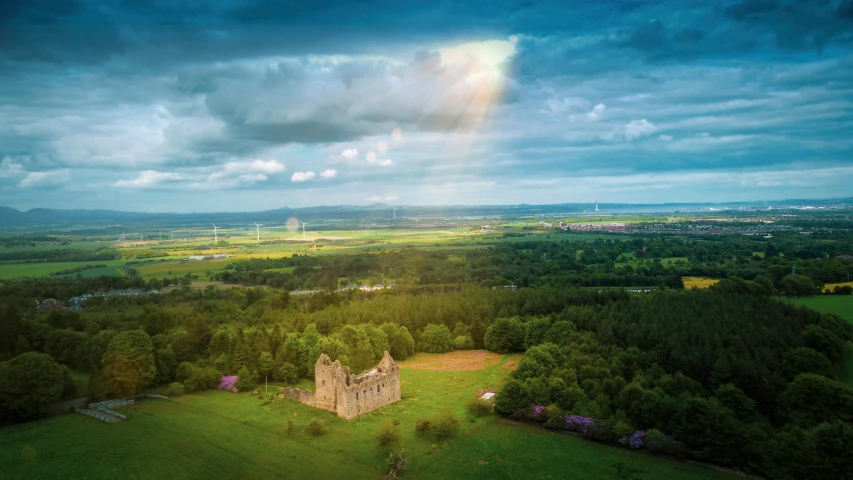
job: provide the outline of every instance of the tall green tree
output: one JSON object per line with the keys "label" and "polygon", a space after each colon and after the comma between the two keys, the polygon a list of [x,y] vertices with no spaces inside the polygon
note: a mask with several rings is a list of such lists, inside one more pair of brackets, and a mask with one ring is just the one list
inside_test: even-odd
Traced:
{"label": "tall green tree", "polygon": [[6,420],[25,420],[33,418],[45,413],[50,404],[62,398],[65,380],[64,369],[50,355],[34,352],[27,352],[8,361],[0,363],[0,417]]}
{"label": "tall green tree", "polygon": [[103,377],[110,390],[115,394],[121,396],[133,395],[139,392],[154,380],[156,373],[156,367],[153,343],[147,333],[141,330],[130,330],[118,334],[108,345],[103,358]]}

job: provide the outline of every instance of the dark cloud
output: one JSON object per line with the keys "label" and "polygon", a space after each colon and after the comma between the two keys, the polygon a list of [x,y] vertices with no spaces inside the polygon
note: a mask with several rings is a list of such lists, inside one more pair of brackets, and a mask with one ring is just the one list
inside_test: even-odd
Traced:
{"label": "dark cloud", "polygon": [[[692,188],[712,190],[739,167],[770,175],[808,166],[818,172],[850,164],[853,142],[845,138],[853,125],[851,33],[853,1],[735,1],[717,5],[685,0],[580,2],[511,0],[439,1],[270,1],[8,0],[0,13],[0,204],[19,205],[40,186],[52,185],[45,202],[116,202],[115,206],[197,199],[213,185],[240,200],[242,209],[255,208],[250,192],[273,192],[295,202],[311,196],[319,181],[290,182],[292,173],[336,169],[334,198],[356,203],[373,196],[421,195],[420,200],[457,187],[466,193],[497,188],[522,200],[525,193],[535,196],[552,181],[599,176],[590,183],[606,188],[606,179],[638,189],[649,176],[698,171]],[[498,42],[508,58],[496,66],[475,55],[448,51],[463,44],[475,49],[482,41]],[[133,195],[109,197],[116,187],[134,189]],[[853,173],[833,169],[835,177],[853,180]],[[794,182],[797,176],[787,173],[772,182]]]}

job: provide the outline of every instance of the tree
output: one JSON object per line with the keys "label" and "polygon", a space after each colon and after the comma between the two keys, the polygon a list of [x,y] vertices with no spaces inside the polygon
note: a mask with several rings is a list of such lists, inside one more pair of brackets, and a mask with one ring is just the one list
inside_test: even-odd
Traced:
{"label": "tree", "polygon": [[118,334],[110,341],[103,358],[103,377],[110,390],[115,394],[121,396],[133,395],[140,392],[142,388],[148,385],[154,380],[156,373],[156,365],[153,344],[148,334],[141,330],[130,330]]}
{"label": "tree", "polygon": [[0,364],[0,417],[6,420],[27,420],[44,414],[48,406],[62,397],[64,386],[64,374],[63,369],[50,355],[34,352],[28,352]]}
{"label": "tree", "polygon": [[454,340],[452,334],[446,325],[428,324],[422,333],[420,338],[419,347],[420,351],[431,353],[440,353],[452,351],[454,344]]}
{"label": "tree", "polygon": [[260,355],[259,362],[259,373],[265,377],[265,384],[268,380],[268,376],[272,374],[275,367],[274,360],[271,353],[265,351]]}
{"label": "tree", "polygon": [[838,362],[842,357],[844,352],[845,342],[834,333],[818,325],[809,325],[802,331],[802,336],[807,346],[825,355],[831,362]]}
{"label": "tree", "polygon": [[288,362],[284,362],[280,368],[280,375],[283,382],[287,384],[295,384],[299,379],[299,375],[298,368],[294,365]]}
{"label": "tree", "polygon": [[832,364],[826,356],[811,348],[802,347],[789,350],[784,354],[780,369],[782,374],[790,381],[798,375],[805,373],[809,373],[821,375],[831,378],[833,375]]}
{"label": "tree", "polygon": [[250,391],[254,389],[257,385],[257,374],[249,370],[248,367],[244,366],[239,370],[238,375],[239,378],[235,386],[241,391]]}
{"label": "tree", "polygon": [[524,350],[525,332],[524,326],[516,316],[512,318],[498,318],[486,331],[484,339],[485,348],[496,353],[502,353],[519,352]]}
{"label": "tree", "polygon": [[788,414],[790,421],[799,425],[808,426],[827,421],[841,420],[847,422],[853,421],[853,389],[834,380],[816,374],[800,374],[793,380],[782,394],[781,401]]}

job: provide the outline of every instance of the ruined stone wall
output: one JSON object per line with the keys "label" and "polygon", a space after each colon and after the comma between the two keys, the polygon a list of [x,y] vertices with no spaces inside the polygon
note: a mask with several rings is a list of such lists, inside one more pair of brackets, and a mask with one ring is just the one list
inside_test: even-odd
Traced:
{"label": "ruined stone wall", "polygon": [[316,384],[314,392],[286,387],[280,397],[296,400],[306,404],[334,412],[344,418],[349,419],[401,400],[400,369],[386,351],[383,358],[375,368],[360,375],[351,375],[349,368],[341,365],[338,361],[332,362],[327,355],[321,354],[315,365],[315,380]]}
{"label": "ruined stone wall", "polygon": [[399,369],[395,371],[373,377],[365,377],[355,382],[356,377],[350,376],[351,384],[347,385],[338,382],[338,396],[337,414],[343,418],[350,419],[391,404],[401,399],[400,374]]}
{"label": "ruined stone wall", "polygon": [[283,391],[279,396],[280,398],[284,398],[298,401],[305,404],[312,406],[316,406],[315,397],[315,392],[295,388],[285,387]]}

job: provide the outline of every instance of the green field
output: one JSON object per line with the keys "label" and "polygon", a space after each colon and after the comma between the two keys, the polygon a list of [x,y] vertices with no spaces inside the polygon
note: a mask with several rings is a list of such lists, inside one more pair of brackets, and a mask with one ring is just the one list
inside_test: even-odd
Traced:
{"label": "green field", "polygon": [[821,313],[835,313],[853,324],[853,295],[822,295],[809,297],[791,298],[790,301],[797,304],[805,306]]}
{"label": "green field", "polygon": [[[122,260],[114,260],[110,261],[91,261],[69,262],[32,263],[24,264],[4,264],[0,265],[0,279],[12,279],[22,277],[40,277],[47,276],[51,273],[87,265],[100,264],[109,265],[105,268],[91,269],[80,272],[83,277],[89,277],[101,275],[120,275],[119,268],[128,262]],[[76,276],[76,273],[65,276]]]}
{"label": "green field", "polygon": [[[549,431],[535,426],[514,424],[493,416],[477,419],[466,417],[464,406],[478,388],[498,386],[509,370],[503,366],[508,355],[482,370],[466,372],[402,369],[403,401],[349,421],[290,400],[276,400],[266,407],[253,395],[210,391],[200,395],[188,395],[171,400],[143,400],[138,406],[121,408],[130,420],[110,425],[81,415],[67,414],[45,420],[4,428],[0,443],[0,479],[37,478],[145,478],[218,478],[379,479],[386,471],[385,454],[375,447],[374,435],[385,424],[398,419],[403,438],[402,443],[410,459],[407,479],[527,478],[588,480],[623,477],[637,479],[721,479],[734,477],[703,467],[591,442],[572,435]],[[413,433],[416,420],[451,409],[463,422],[458,435],[438,445]],[[324,419],[329,433],[319,437],[310,436],[302,430],[312,418]],[[290,437],[285,432],[286,420],[293,420],[296,428]]]}

